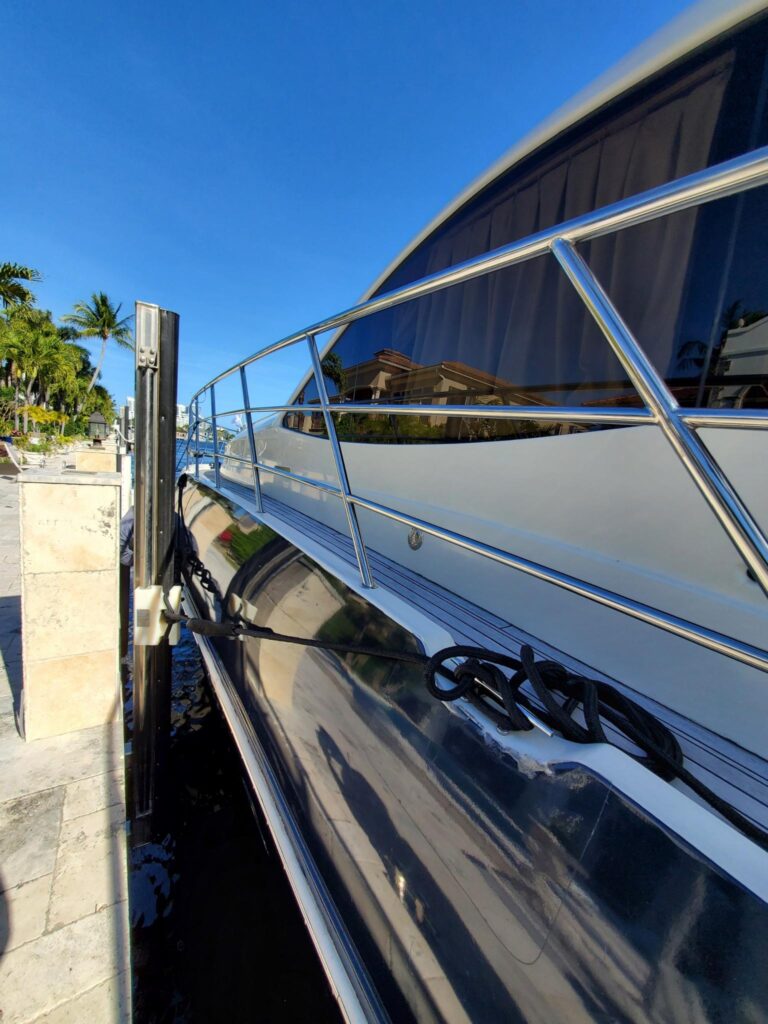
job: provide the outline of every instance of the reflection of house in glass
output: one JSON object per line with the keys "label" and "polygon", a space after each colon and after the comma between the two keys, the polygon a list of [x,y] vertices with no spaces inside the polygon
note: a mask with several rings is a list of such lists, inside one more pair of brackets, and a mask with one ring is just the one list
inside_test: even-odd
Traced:
{"label": "reflection of house in glass", "polygon": [[710,407],[729,408],[765,408],[768,404],[768,315],[750,324],[733,328],[727,332],[715,369],[713,386],[709,403]]}
{"label": "reflection of house in glass", "polygon": [[[419,364],[403,353],[389,348],[381,348],[369,359],[346,367],[327,382],[331,403],[349,404],[349,411],[338,416],[337,430],[341,439],[363,439],[406,443],[441,440],[491,440],[502,437],[519,437],[571,431],[572,427],[553,423],[544,425],[535,422],[535,412],[530,420],[514,420],[484,419],[480,416],[447,417],[438,413],[422,416],[372,415],[354,412],[354,403],[440,406],[447,405],[518,405],[547,407],[554,404],[540,393],[551,390],[547,387],[526,389],[462,362],[446,360],[427,365]],[[321,436],[326,435],[322,412],[309,414],[289,413],[283,423],[289,428]],[[309,399],[311,405],[318,399]]]}
{"label": "reflection of house in glass", "polygon": [[378,401],[401,404],[550,404],[515,387],[512,383],[459,361],[443,361],[429,365],[420,365],[396,350],[385,348],[376,352],[373,358],[345,369],[346,385],[341,401]]}

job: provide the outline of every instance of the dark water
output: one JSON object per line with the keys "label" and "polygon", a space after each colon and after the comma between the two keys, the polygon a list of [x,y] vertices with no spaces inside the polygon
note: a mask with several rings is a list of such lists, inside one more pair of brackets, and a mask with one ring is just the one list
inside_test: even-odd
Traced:
{"label": "dark water", "polygon": [[[183,472],[186,468],[187,462],[187,452],[188,446],[186,440],[176,440],[176,474]],[[212,455],[214,451],[213,441],[200,441],[199,447],[193,439],[189,446],[190,458],[190,467],[194,468],[194,457],[190,454],[195,451]],[[224,450],[224,444],[220,441],[219,446],[220,453]]]}
{"label": "dark water", "polygon": [[[227,728],[213,700],[196,645],[188,633],[173,652],[172,727],[167,785],[169,799],[155,842],[133,847],[129,851],[134,1008],[135,1024],[201,1024],[205,1022],[338,1022],[340,1017],[260,813],[256,811]],[[131,682],[126,680],[126,731],[130,738],[132,714]]]}
{"label": "dark water", "polygon": [[[191,452],[198,451],[202,454],[212,455],[214,450],[213,442],[201,441],[198,447],[193,440],[188,447],[187,440],[177,439],[175,445],[175,473],[178,475],[187,469],[187,455],[188,449],[190,454],[190,469],[194,469],[194,458]],[[131,473],[133,473],[135,466],[135,460],[132,456],[131,461]],[[223,452],[225,445],[220,442],[218,451]]]}

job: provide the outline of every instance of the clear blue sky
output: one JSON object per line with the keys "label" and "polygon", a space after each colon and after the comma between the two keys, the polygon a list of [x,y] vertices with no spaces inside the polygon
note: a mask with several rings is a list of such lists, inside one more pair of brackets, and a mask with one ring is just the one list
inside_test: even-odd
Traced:
{"label": "clear blue sky", "polygon": [[[352,303],[411,238],[453,197],[541,119],[687,5],[681,0],[511,0],[503,2],[442,0],[230,2],[5,0],[0,48],[7,96],[2,129],[2,259],[25,263],[43,271],[38,300],[57,317],[101,289],[131,312],[138,297],[181,313],[180,400],[220,369],[275,339]],[[108,355],[102,380],[120,404],[133,389],[133,356],[114,350]],[[284,366],[275,368],[276,399],[285,398]]]}

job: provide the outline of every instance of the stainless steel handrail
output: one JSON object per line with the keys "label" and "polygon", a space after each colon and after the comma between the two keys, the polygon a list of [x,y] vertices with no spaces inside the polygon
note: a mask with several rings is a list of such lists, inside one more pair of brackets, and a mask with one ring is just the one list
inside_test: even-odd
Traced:
{"label": "stainless steel handrail", "polygon": [[678,417],[689,425],[698,428],[707,428],[768,429],[768,411],[728,409],[710,409],[693,411],[681,410]]}
{"label": "stainless steel handrail", "polygon": [[199,400],[198,396],[195,396],[194,400],[195,410],[195,439],[196,443],[195,460],[195,476],[199,478],[200,458],[199,460],[200,440],[200,436],[199,427],[200,423],[199,412]]}
{"label": "stainless steel handrail", "polygon": [[[503,406],[469,405],[384,405],[345,403],[328,403],[327,408],[330,413],[343,414],[425,416],[444,415],[450,417],[460,417],[486,419],[532,419],[544,422],[603,423],[614,423],[618,425],[635,425],[655,422],[654,416],[646,409],[617,409],[606,407]],[[226,416],[236,416],[257,412],[265,414],[274,413],[292,413],[317,414],[323,412],[323,406],[319,405],[269,406],[228,410],[217,414],[219,421]],[[200,422],[211,422],[203,417]]]}
{"label": "stainless steel handrail", "polygon": [[215,387],[213,384],[210,389],[211,411],[211,419],[213,438],[213,461],[216,486],[220,488],[220,469],[217,421],[216,412],[215,391]]}
{"label": "stainless steel handrail", "polygon": [[[646,623],[763,671],[768,671],[768,651],[680,617],[582,580],[555,569],[473,539],[462,534],[426,521],[357,495],[351,494],[348,499],[358,507],[407,526],[463,549],[508,566],[525,574],[591,600],[613,610]],[[340,489],[327,482],[306,477],[279,467],[259,463],[260,470],[319,490],[340,499],[344,498]],[[222,457],[246,464],[247,460],[226,455]]]}
{"label": "stainless steel handrail", "polygon": [[[217,383],[240,370],[244,408],[235,412],[249,416],[254,412],[322,412],[339,476],[341,489],[257,462],[254,444],[251,451],[255,474],[258,469],[327,490],[342,498],[363,585],[373,586],[365,545],[354,510],[358,507],[412,525],[452,543],[487,556],[607,606],[767,671],[768,653],[584,582],[535,564],[356,496],[350,488],[335,426],[333,413],[471,416],[482,418],[539,419],[552,421],[658,425],[764,591],[768,594],[768,541],[694,431],[700,427],[767,428],[766,413],[741,410],[682,410],[582,258],[576,252],[573,244],[768,183],[768,146],[753,152],[579,217],[375,298],[263,348],[212,379],[192,397],[198,415],[200,395],[211,389],[215,484],[220,487],[220,457],[218,453],[214,390]],[[627,371],[646,408],[617,410],[613,408],[566,409],[536,406],[422,406],[335,404],[328,400],[315,334],[335,329],[372,314],[484,274],[551,253],[556,258]],[[251,407],[248,403],[245,367],[273,353],[305,340],[309,342],[313,374],[320,399],[319,405]]]}
{"label": "stainless steel handrail", "polygon": [[[517,405],[513,406],[474,404],[469,405],[353,403],[328,403],[330,413],[341,414],[424,416],[444,415],[448,417],[460,417],[484,419],[532,419],[544,422],[605,423],[636,425],[656,422],[655,416],[646,409],[634,408]],[[768,410],[710,409],[681,409],[678,417],[693,427],[752,429],[768,429]],[[293,404],[231,409],[218,413],[218,418],[259,413],[265,416],[276,413],[316,414],[322,412],[320,404],[306,405]],[[200,417],[200,422],[211,423],[210,418]]]}
{"label": "stainless steel handrail", "polygon": [[261,512],[263,507],[257,463],[257,454],[252,419],[252,411],[249,407],[249,398],[247,381],[245,367],[240,366],[241,385],[245,410],[247,429],[250,450],[253,469],[253,479],[254,495],[257,511]]}
{"label": "stainless steel handrail", "polygon": [[351,494],[345,465],[332,416],[328,410],[328,396],[315,337],[308,334],[307,340],[318,393],[335,464],[348,525],[362,582],[365,587],[372,588],[374,583],[358,522],[356,511],[351,501]]}
{"label": "stainless steel handrail", "polygon": [[768,651],[743,642],[609,590],[592,584],[520,556],[512,554],[367,499],[354,495],[351,500],[360,507],[487,558],[586,598],[611,609],[659,628],[761,670],[768,671]]}
{"label": "stainless steel handrail", "polygon": [[655,416],[663,434],[718,519],[729,538],[768,597],[768,541],[731,485],[692,430],[681,417],[678,403],[624,322],[590,269],[568,240],[556,239],[552,244],[553,253],[600,328],[648,408]]}

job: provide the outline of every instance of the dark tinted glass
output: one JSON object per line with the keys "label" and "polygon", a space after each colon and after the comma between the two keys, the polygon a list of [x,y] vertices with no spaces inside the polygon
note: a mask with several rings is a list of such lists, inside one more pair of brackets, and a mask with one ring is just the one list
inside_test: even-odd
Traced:
{"label": "dark tinted glass", "polygon": [[[328,393],[332,401],[440,405],[531,405],[535,406],[640,405],[638,397],[584,305],[551,257],[544,257],[488,275],[357,321],[348,328],[323,363]],[[370,417],[352,413],[340,417],[338,425],[346,439],[410,442],[450,440],[490,440],[557,433],[562,425],[502,420],[442,417]],[[324,437],[322,414],[297,414],[287,416],[285,425]],[[303,402],[312,403],[318,398],[313,380],[303,392]]]}
{"label": "dark tinted glass", "polygon": [[[690,59],[569,132],[486,187],[416,248],[377,290],[380,294],[542,229],[762,145],[768,137],[765,100],[766,26],[765,18]],[[640,405],[619,364],[551,259],[542,259],[446,290],[348,326],[325,361],[330,395],[342,400],[438,404]],[[763,404],[765,371],[759,367],[763,311],[768,309],[768,288],[763,285],[761,241],[766,237],[766,202],[760,193],[695,210],[591,243],[584,253],[683,405]],[[364,416],[346,417],[348,439],[389,439],[435,441],[531,436],[511,422],[497,421],[491,432],[477,420],[460,429],[447,418],[400,418],[396,432],[391,420],[363,428]],[[290,414],[285,425],[323,434],[322,418]],[[316,401],[313,382],[298,401]]]}
{"label": "dark tinted glass", "polygon": [[765,240],[768,236],[768,189],[763,188],[592,241],[583,247],[587,259],[636,337],[657,365],[681,405],[691,407],[732,408],[768,408],[768,262],[765,257]]}

